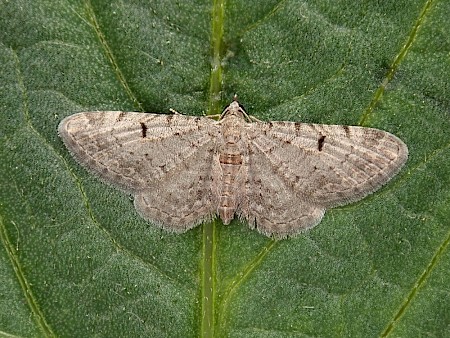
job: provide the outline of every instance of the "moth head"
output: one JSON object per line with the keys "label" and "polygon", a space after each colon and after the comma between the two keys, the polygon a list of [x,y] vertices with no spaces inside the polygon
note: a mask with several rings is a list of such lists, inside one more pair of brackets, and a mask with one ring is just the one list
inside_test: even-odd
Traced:
{"label": "moth head", "polygon": [[235,96],[234,100],[230,105],[225,108],[220,117],[220,121],[226,117],[235,116],[243,119],[248,120],[248,116],[243,107],[240,105]]}

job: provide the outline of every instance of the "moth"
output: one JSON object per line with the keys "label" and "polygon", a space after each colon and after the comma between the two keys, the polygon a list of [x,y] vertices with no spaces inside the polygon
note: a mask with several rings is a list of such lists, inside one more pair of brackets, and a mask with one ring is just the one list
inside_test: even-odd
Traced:
{"label": "moth", "polygon": [[326,209],[354,202],[377,190],[397,174],[408,158],[408,148],[399,138],[382,130],[353,126],[316,124],[278,121],[264,122],[250,118],[236,99],[222,113],[218,121],[205,117],[113,111],[79,113],[66,117],[58,127],[59,134],[66,146],[78,162],[105,181],[133,195],[135,208],[148,221],[167,230],[180,233],[219,216],[226,225],[236,217],[247,221],[249,226],[267,236],[282,238],[295,235],[318,224],[324,215]]}

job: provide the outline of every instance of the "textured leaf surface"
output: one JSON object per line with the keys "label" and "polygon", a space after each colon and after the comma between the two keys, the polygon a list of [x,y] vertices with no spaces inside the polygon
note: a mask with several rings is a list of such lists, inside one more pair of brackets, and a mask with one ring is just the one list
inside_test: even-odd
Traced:
{"label": "textured leaf surface", "polygon": [[[21,337],[52,336],[256,337],[345,336],[450,336],[449,288],[450,196],[450,3],[446,1],[324,1],[149,1],[38,1],[0,1],[0,335]],[[231,225],[207,224],[181,235],[170,234],[153,227],[137,216],[130,197],[104,184],[75,163],[55,132],[61,118],[80,111],[109,110],[168,112],[169,108],[191,115],[218,113],[236,92],[248,112],[261,119],[370,126],[392,132],[407,143],[411,157],[402,172],[382,190],[357,203],[329,211],[319,226],[293,239],[274,242],[234,220]]]}

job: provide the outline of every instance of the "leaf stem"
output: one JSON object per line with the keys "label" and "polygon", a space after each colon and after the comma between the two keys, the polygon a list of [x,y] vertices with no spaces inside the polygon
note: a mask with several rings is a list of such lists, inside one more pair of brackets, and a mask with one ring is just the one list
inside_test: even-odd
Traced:
{"label": "leaf stem", "polygon": [[408,52],[417,36],[419,29],[424,22],[431,7],[433,0],[427,0],[422,10],[411,31],[408,36],[408,39],[400,50],[400,51],[394,59],[382,82],[375,92],[374,96],[368,107],[360,119],[358,125],[365,126],[369,119],[373,113],[374,109],[381,99],[387,86],[392,80],[398,69],[398,68]]}
{"label": "leaf stem", "polygon": [[119,82],[125,91],[137,110],[142,112],[144,109],[138,99],[133,92],[129,86],[124,75],[121,70],[119,65],[114,55],[113,51],[110,47],[104,34],[97,20],[94,9],[92,5],[90,0],[85,0],[85,5],[86,13],[90,23],[96,34],[98,38],[106,56],[109,61],[116,76]]}
{"label": "leaf stem", "polygon": [[222,87],[222,51],[223,33],[225,0],[213,0],[212,19],[211,49],[212,56],[211,61],[210,85],[209,92],[209,105],[208,114],[215,115],[221,113],[220,108],[220,99]]}
{"label": "leaf stem", "polygon": [[202,308],[201,331],[201,337],[210,338],[214,337],[215,315],[215,253],[216,249],[215,244],[216,238],[215,221],[203,225],[203,265],[202,272],[203,270],[202,281]]}
{"label": "leaf stem", "polygon": [[[215,319],[215,284],[216,280],[215,271],[216,264],[215,260],[216,250],[216,220],[203,225],[203,253],[202,261],[201,308],[201,337],[208,338],[214,337]],[[222,87],[222,49],[225,0],[213,0],[213,4],[211,16],[212,20],[211,49],[211,66],[209,96],[209,100],[208,115],[215,115],[220,113],[220,99]]]}
{"label": "leaf stem", "polygon": [[[39,303],[34,294],[32,286],[29,282],[22,266],[22,263],[18,254],[18,244],[14,244],[10,237],[9,237],[7,229],[2,217],[0,216],[0,241],[7,255],[10,259],[13,268],[18,282],[22,290],[25,299],[29,307],[31,315],[41,332],[43,337],[56,337],[44,314],[40,308]],[[9,222],[15,226],[15,224],[11,221]]]}

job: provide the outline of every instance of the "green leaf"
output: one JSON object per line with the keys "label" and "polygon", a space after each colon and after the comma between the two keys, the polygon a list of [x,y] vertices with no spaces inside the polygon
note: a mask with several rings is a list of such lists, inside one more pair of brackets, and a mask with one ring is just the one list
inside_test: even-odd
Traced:
{"label": "green leaf", "polygon": [[[450,234],[450,2],[441,0],[367,1],[162,1],[2,1],[0,10],[0,335],[27,337],[207,337],[392,336],[396,337],[449,336]],[[186,114],[217,113],[230,102],[235,92],[249,113],[261,119],[372,126],[392,132],[406,142],[411,154],[406,166],[386,187],[360,202],[328,211],[319,226],[293,239],[274,242],[237,221],[225,227],[218,220],[180,235],[163,232],[137,216],[130,197],[100,182],[74,161],[56,134],[60,119],[76,112],[94,110],[149,111],[167,113],[170,107]]]}

